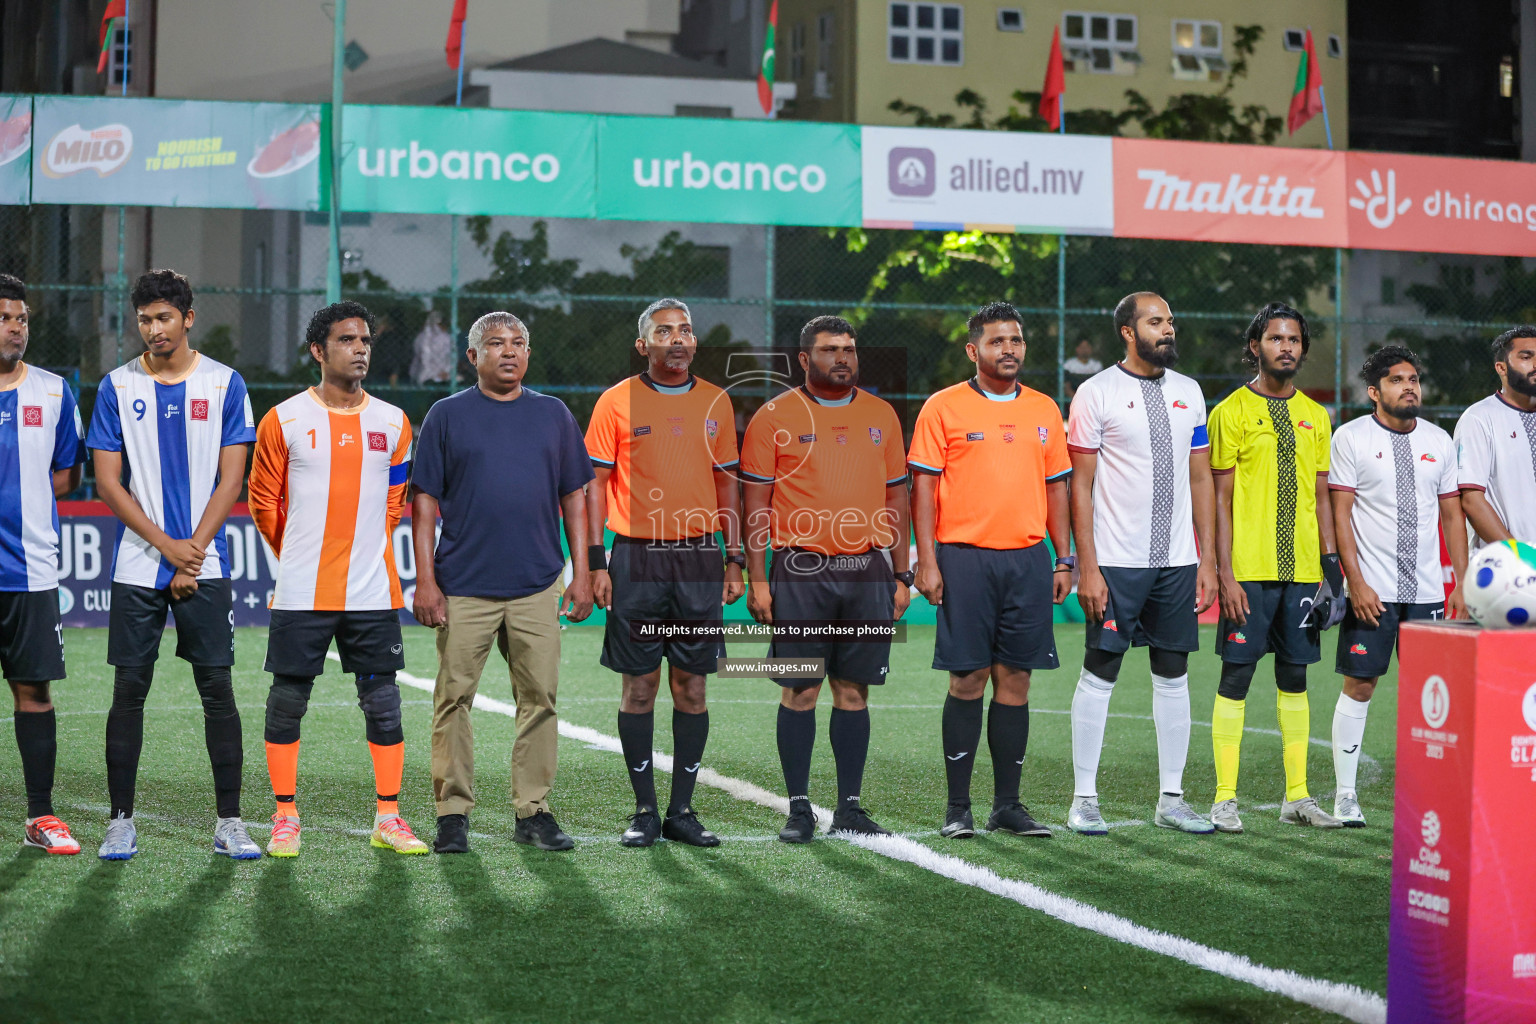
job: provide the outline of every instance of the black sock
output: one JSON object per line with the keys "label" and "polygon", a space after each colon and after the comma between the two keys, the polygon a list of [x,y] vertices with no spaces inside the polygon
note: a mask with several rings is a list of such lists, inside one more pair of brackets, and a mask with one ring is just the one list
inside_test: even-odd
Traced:
{"label": "black sock", "polygon": [[141,666],[117,666],[114,671],[114,686],[112,702],[106,725],[106,761],[111,818],[131,817],[133,813],[137,769],[143,741],[144,703],[153,680],[154,665]]}
{"label": "black sock", "polygon": [[798,799],[808,799],[810,765],[815,739],[816,712],[814,708],[803,711],[796,711],[780,705],[777,719],[777,743],[787,794],[791,801]]}
{"label": "black sock", "polygon": [[838,787],[838,810],[859,805],[861,785],[870,741],[870,722],[867,708],[855,711],[834,708],[830,716],[829,737],[835,761]]}
{"label": "black sock", "polygon": [[976,754],[980,743],[983,720],[983,698],[964,700],[951,694],[946,699],[943,710],[941,730],[947,782],[949,805],[970,807],[970,788]]}
{"label": "black sock", "polygon": [[691,714],[674,709],[672,721],[674,760],[671,798],[667,813],[668,817],[678,813],[690,806],[709,730],[709,716],[707,711]]}
{"label": "black sock", "polygon": [[636,806],[655,809],[657,805],[652,759],[654,726],[654,712],[637,714],[620,711],[618,715],[618,731],[629,778],[635,794]]}
{"label": "black sock", "polygon": [[27,818],[35,818],[54,814],[50,796],[54,781],[56,753],[56,718],[54,709],[41,712],[15,712],[14,725],[17,744],[21,760],[28,807]]}
{"label": "black sock", "polygon": [[230,667],[193,666],[193,678],[203,705],[205,720],[205,741],[213,776],[217,815],[221,818],[239,818],[243,765],[243,739],[240,720],[232,688]]}
{"label": "black sock", "polygon": [[994,809],[1020,802],[1019,792],[1023,761],[1027,745],[1029,724],[1029,709],[1027,703],[1019,706],[1004,705],[992,700],[988,712],[988,743],[994,769]]}

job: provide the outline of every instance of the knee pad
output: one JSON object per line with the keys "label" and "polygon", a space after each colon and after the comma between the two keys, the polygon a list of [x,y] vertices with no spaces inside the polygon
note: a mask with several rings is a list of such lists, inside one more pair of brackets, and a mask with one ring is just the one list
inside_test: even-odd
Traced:
{"label": "knee pad", "polygon": [[225,718],[238,714],[231,682],[231,670],[227,667],[193,666],[193,678],[204,708],[206,718]]}
{"label": "knee pad", "polygon": [[299,741],[301,720],[305,715],[313,683],[312,679],[278,675],[274,680],[267,699],[264,737],[267,742],[278,744],[291,744]]}
{"label": "knee pad", "polygon": [[1085,652],[1083,666],[1086,670],[1099,678],[1111,683],[1116,683],[1124,655],[1120,653],[1108,652],[1089,647]]}
{"label": "knee pad", "polygon": [[1303,665],[1276,661],[1275,666],[1276,687],[1282,692],[1295,693],[1302,693],[1306,692],[1307,676],[1307,666]]}
{"label": "knee pad", "polygon": [[1178,678],[1187,675],[1188,652],[1169,651],[1153,647],[1149,653],[1150,668],[1152,675],[1170,679]]}
{"label": "knee pad", "polygon": [[372,675],[357,675],[358,704],[365,716],[365,731],[369,742],[381,745],[393,745],[403,742],[400,695],[394,673]]}
{"label": "knee pad", "polygon": [[1255,664],[1236,664],[1224,662],[1217,694],[1233,701],[1245,701],[1256,668]]}
{"label": "knee pad", "polygon": [[154,664],[139,666],[116,666],[114,672],[114,679],[112,705],[115,710],[141,713],[153,680]]}

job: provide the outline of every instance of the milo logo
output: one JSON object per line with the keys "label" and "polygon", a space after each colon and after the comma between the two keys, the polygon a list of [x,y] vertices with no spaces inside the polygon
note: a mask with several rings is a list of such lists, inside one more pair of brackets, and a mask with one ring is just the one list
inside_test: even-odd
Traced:
{"label": "milo logo", "polygon": [[75,124],[61,130],[49,141],[42,154],[42,170],[45,175],[52,178],[61,178],[92,169],[103,178],[121,169],[132,152],[133,138],[131,130],[125,124],[111,124],[87,130]]}

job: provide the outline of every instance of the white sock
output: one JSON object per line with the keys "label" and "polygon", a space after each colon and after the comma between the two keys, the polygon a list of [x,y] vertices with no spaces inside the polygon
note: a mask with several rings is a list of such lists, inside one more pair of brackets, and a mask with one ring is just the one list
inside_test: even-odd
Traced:
{"label": "white sock", "polygon": [[1083,668],[1072,700],[1071,711],[1075,796],[1097,797],[1096,777],[1100,759],[1110,700],[1115,683],[1103,679]]}
{"label": "white sock", "polygon": [[1153,698],[1152,711],[1157,739],[1159,770],[1160,793],[1182,795],[1182,775],[1186,764],[1191,728],[1191,715],[1187,673],[1173,678],[1152,674]]}
{"label": "white sock", "polygon": [[1341,692],[1336,705],[1332,728],[1332,739],[1337,791],[1354,795],[1356,789],[1357,771],[1370,701],[1357,701]]}

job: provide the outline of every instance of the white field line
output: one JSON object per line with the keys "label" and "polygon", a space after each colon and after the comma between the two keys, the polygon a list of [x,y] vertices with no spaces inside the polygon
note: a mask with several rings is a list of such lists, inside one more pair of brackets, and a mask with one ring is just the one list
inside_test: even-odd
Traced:
{"label": "white field line", "polygon": [[[1262,966],[1243,956],[1214,949],[1175,935],[1151,929],[1028,882],[1004,878],[990,869],[935,850],[904,836],[856,837],[848,841],[872,852],[919,867],[958,882],[1003,897],[1074,926],[1240,981],[1362,1024],[1386,1024],[1386,1000],[1378,994],[1352,985],[1305,977],[1294,972]],[[702,768],[698,780],[742,800],[787,813],[788,800],[752,783]],[[560,720],[559,734],[598,749],[621,752],[620,740],[597,731]],[[515,705],[476,694],[476,708],[515,717]],[[396,678],[405,685],[431,692],[434,682],[400,671]],[[673,759],[662,751],[653,751],[654,768],[671,772]],[[823,823],[830,824],[831,812],[818,806],[814,810]]]}

